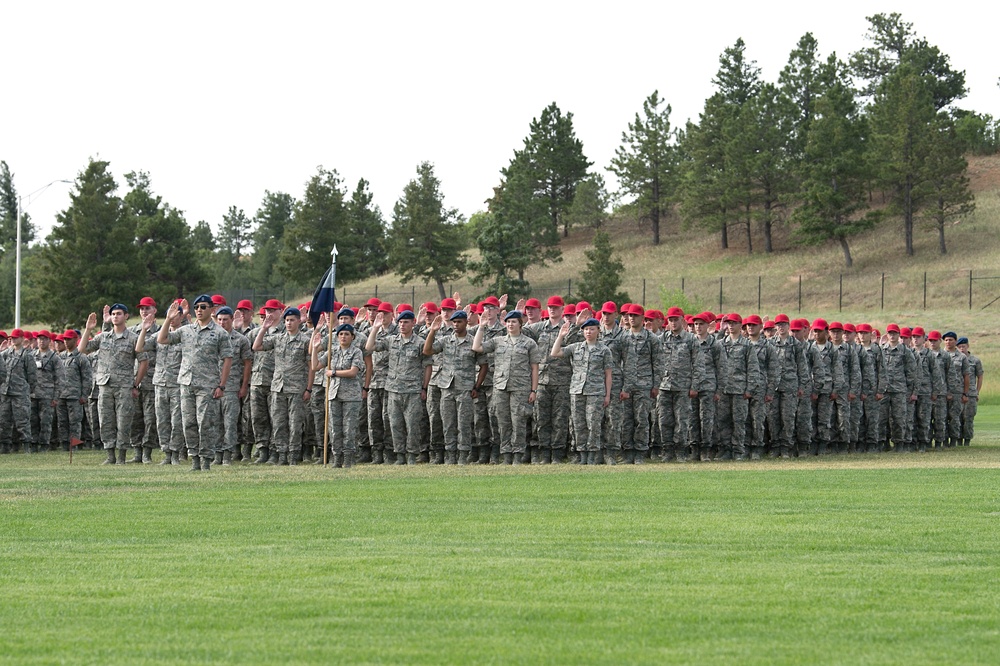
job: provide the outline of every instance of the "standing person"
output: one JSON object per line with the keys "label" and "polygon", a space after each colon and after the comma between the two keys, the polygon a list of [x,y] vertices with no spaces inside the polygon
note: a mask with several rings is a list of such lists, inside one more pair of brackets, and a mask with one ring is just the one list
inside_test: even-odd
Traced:
{"label": "standing person", "polygon": [[932,429],[932,407],[939,398],[938,394],[944,383],[933,352],[925,343],[925,330],[918,326],[911,330],[912,347],[917,369],[917,399],[911,423],[912,433],[912,445],[921,453],[926,452],[931,443]]}
{"label": "standing person", "polygon": [[66,347],[61,359],[63,366],[59,387],[58,419],[60,440],[66,449],[75,441],[81,441],[83,436],[82,428],[84,411],[93,382],[91,365],[86,357],[81,356],[76,345],[79,336],[74,329],[64,331],[63,337]]}
{"label": "standing person", "polygon": [[527,417],[531,412],[536,399],[539,376],[539,366],[542,354],[534,340],[522,334],[522,313],[514,309],[503,318],[507,335],[485,340],[485,327],[481,326],[477,329],[472,350],[478,353],[494,353],[494,372],[493,395],[499,428],[500,449],[504,464],[519,464],[526,446],[526,429]]}
{"label": "standing person", "polygon": [[815,430],[814,419],[818,396],[826,381],[826,373],[818,350],[809,340],[809,323],[807,319],[799,318],[791,322],[790,329],[803,355],[808,379],[807,385],[802,388],[807,397],[803,397],[799,402],[796,417],[796,444],[799,456],[811,454],[816,455],[813,449],[815,438]]}
{"label": "standing person", "polygon": [[98,405],[102,441],[108,456],[104,464],[115,464],[115,453],[117,449],[117,464],[125,464],[136,398],[139,394],[139,382],[138,369],[145,368],[146,356],[135,353],[135,347],[138,335],[126,327],[128,307],[121,303],[117,303],[106,309],[106,320],[111,326],[111,330],[101,332],[91,339],[91,330],[97,326],[97,313],[90,313],[78,347],[82,354],[97,352],[98,363],[95,380],[100,389]]}
{"label": "standing person", "polygon": [[[429,461],[433,464],[444,464],[446,453],[441,410],[442,391],[437,379],[440,372],[439,360],[436,356],[431,358],[431,378],[428,384],[425,406],[425,414],[422,419],[422,431],[429,444]],[[418,325],[415,329],[419,338],[426,339],[432,321],[439,313],[439,308],[435,302],[427,302],[422,305],[417,314]],[[451,335],[451,324],[446,320],[441,335]]]}
{"label": "standing person", "polygon": [[[573,369],[570,387],[571,410],[575,439],[583,457],[582,464],[595,465],[598,461],[598,455],[602,442],[602,431],[603,413],[610,403],[612,388],[612,360],[610,350],[599,340],[600,324],[597,319],[589,318],[580,325],[585,341],[562,346],[563,338],[570,333],[570,323],[564,323],[551,348],[550,355],[555,358],[569,357]],[[609,464],[615,464],[615,451],[604,450],[604,459]]]}
{"label": "standing person", "polygon": [[229,336],[232,349],[231,367],[221,400],[221,418],[222,430],[219,443],[221,450],[217,450],[215,461],[225,466],[231,465],[239,450],[239,426],[241,419],[240,413],[244,398],[249,394],[249,386],[252,370],[252,353],[249,340],[241,333],[233,328],[234,313],[227,305],[217,309],[215,317],[217,323]]}
{"label": "standing person", "polygon": [[800,401],[805,399],[806,391],[810,389],[810,378],[802,348],[790,334],[790,320],[787,315],[782,313],[777,315],[774,320],[776,332],[771,341],[778,368],[778,378],[775,390],[775,396],[770,406],[769,416],[772,446],[776,445],[781,458],[788,459],[795,453],[796,439],[796,417]]}
{"label": "standing person", "polygon": [[957,347],[958,336],[950,330],[942,336],[945,346],[945,353],[951,356],[952,365],[947,368],[946,381],[948,389],[948,414],[947,418],[948,438],[945,446],[952,447],[962,445],[962,430],[961,421],[964,408],[968,401],[970,382],[970,371],[968,359]]}
{"label": "standing person", "polygon": [[978,409],[978,399],[983,382],[984,372],[981,360],[969,351],[969,341],[967,337],[960,337],[957,341],[957,347],[967,358],[969,370],[969,384],[965,406],[962,419],[962,446],[969,446],[974,436],[974,422]]}
{"label": "standing person", "polygon": [[[157,436],[164,458],[159,465],[179,465],[181,453],[186,452],[181,407],[179,376],[182,357],[181,345],[157,345],[157,336],[160,328],[156,326],[156,335],[150,334],[155,325],[155,312],[153,317],[143,321],[136,344],[136,352],[156,356],[156,364],[152,379],[155,399]],[[178,310],[178,318],[165,324],[172,331],[186,323],[186,312]],[[148,320],[149,328],[145,327]]]}
{"label": "standing person", "polygon": [[[676,460],[683,463],[687,460],[689,444],[688,439],[691,399],[698,397],[697,376],[699,355],[697,339],[685,330],[684,311],[678,307],[669,307],[667,314],[668,329],[661,336],[661,352],[663,356],[663,374],[657,399],[657,407],[659,411],[659,427],[664,453],[664,461]],[[654,322],[659,320],[654,310]]]}
{"label": "standing person", "polygon": [[[531,462],[536,464],[559,463],[565,459],[569,440],[570,408],[570,387],[572,367],[568,358],[546,357],[541,360],[539,367],[538,391],[534,405],[534,419],[537,431],[537,447],[533,448]],[[540,350],[548,351],[559,334],[564,321],[564,302],[561,296],[553,295],[547,300],[548,319],[524,326],[524,334],[536,342]],[[571,326],[568,343],[580,340],[580,334]]]}
{"label": "standing person", "polygon": [[9,345],[0,355],[4,368],[0,399],[0,449],[5,454],[13,451],[12,436],[15,428],[26,451],[30,451],[31,437],[31,395],[36,382],[36,367],[32,354],[24,345],[24,333],[22,329],[13,329],[8,340]]}
{"label": "standing person", "polygon": [[424,339],[414,333],[415,314],[409,309],[400,312],[397,318],[398,333],[378,338],[384,326],[385,313],[380,313],[373,324],[366,345],[366,352],[388,352],[388,369],[386,383],[392,439],[396,457],[395,465],[416,465],[422,450],[426,450],[427,443],[422,438],[422,419],[425,412],[424,402],[432,368],[430,359],[424,359],[422,354]]}
{"label": "standing person", "polygon": [[[748,342],[756,353],[761,376],[761,380],[752,394],[748,405],[749,419],[750,456],[752,460],[759,460],[765,451],[765,424],[770,406],[776,393],[781,368],[773,346],[763,334],[763,323],[759,315],[750,315],[743,322],[747,332]],[[770,445],[774,451],[780,448],[772,432]]]}
{"label": "standing person", "polygon": [[881,347],[873,341],[873,329],[870,324],[864,323],[856,326],[860,340],[858,351],[862,379],[859,400],[863,409],[859,426],[859,450],[870,453],[879,452],[879,431],[880,405],[883,399],[885,378],[884,358]]}
{"label": "standing person", "polygon": [[[603,410],[602,423],[601,448],[607,464],[615,464],[622,451],[623,400],[621,396],[624,384],[623,366],[625,361],[624,357],[628,350],[625,343],[625,330],[617,321],[618,307],[613,301],[603,303],[600,313],[600,342],[607,347],[611,355],[612,385],[612,400]],[[612,456],[612,461],[607,461],[607,455]]]}
{"label": "standing person", "polygon": [[[195,322],[178,328],[181,310],[188,310],[186,301],[172,303],[166,314],[167,325],[161,327],[157,335],[157,345],[181,345],[182,355],[178,379],[181,396],[181,412],[187,449],[192,462],[192,471],[209,470],[214,457],[221,423],[220,401],[224,394],[232,363],[233,351],[229,334],[212,319],[213,303],[211,295],[202,294],[194,302]],[[155,314],[151,314],[144,322],[151,326]]]}
{"label": "standing person", "polygon": [[[372,364],[372,374],[367,386],[368,435],[373,464],[393,464],[396,459],[393,447],[386,386],[388,371],[389,356],[387,352],[375,352],[368,354]],[[379,313],[391,317],[393,312],[393,306],[387,302],[379,302],[372,315],[372,303],[379,299],[370,299],[364,316],[372,319],[360,321],[358,331],[364,331],[365,341],[373,326],[373,322]],[[385,325],[377,335],[384,336],[397,330],[396,324],[387,327]]]}
{"label": "standing person", "polygon": [[861,382],[860,368],[856,349],[846,341],[844,327],[840,322],[831,322],[828,328],[834,353],[832,361],[839,368],[833,373],[834,377],[842,377],[843,383],[834,387],[836,395],[831,395],[832,406],[831,425],[835,453],[855,453],[855,442],[851,440],[850,431],[852,403],[858,398],[855,391]]}
{"label": "standing person", "polygon": [[717,443],[717,430],[716,423],[717,407],[721,398],[720,387],[726,372],[726,360],[723,344],[709,333],[709,326],[713,318],[711,313],[703,312],[691,317],[699,352],[699,367],[698,378],[694,386],[698,393],[697,397],[691,399],[692,410],[689,425],[689,438],[692,449],[692,460],[710,461],[717,452],[713,450]]}
{"label": "standing person", "polygon": [[888,420],[888,431],[897,452],[905,451],[907,402],[917,401],[916,388],[916,378],[917,372],[915,359],[900,341],[900,326],[891,322],[886,328],[888,341],[883,347],[886,374],[885,391],[886,409]]}
{"label": "standing person", "polygon": [[[241,461],[250,462],[254,441],[253,427],[251,415],[250,394],[249,389],[247,395],[241,400],[240,411],[240,418],[237,447],[234,451],[233,462]],[[237,307],[234,311],[233,322],[234,329],[240,333],[250,342],[255,336],[256,326],[253,321],[254,306],[251,300],[243,299],[238,302]]]}
{"label": "standing person", "polygon": [[761,377],[757,354],[746,338],[742,336],[742,318],[733,312],[724,318],[727,335],[722,341],[725,359],[724,372],[719,387],[721,398],[717,415],[717,422],[720,451],[718,459],[744,461],[748,458],[745,445],[749,401],[761,381]]}
{"label": "standing person", "polygon": [[[351,323],[341,323],[333,330],[337,340],[337,347],[328,353],[325,349],[326,340],[321,328],[325,328],[325,317],[321,317],[322,327],[316,329],[311,342],[312,371],[324,376],[328,383],[325,397],[328,403],[329,413],[327,418],[329,442],[333,453],[333,467],[348,469],[354,466],[357,450],[358,438],[357,432],[362,400],[363,378],[366,368],[364,353],[356,343],[356,330]],[[318,434],[317,439],[323,439]]]}
{"label": "standing person", "polygon": [[[480,385],[474,405],[475,438],[479,464],[500,464],[500,454],[499,425],[493,396],[494,354],[486,353],[488,367],[486,376]],[[500,311],[499,300],[495,297],[491,296],[475,307],[482,314],[474,330],[469,331],[474,337],[480,327],[484,329],[484,341],[505,335],[505,329],[498,317]],[[475,449],[469,460],[476,462]]]}
{"label": "standing person", "polygon": [[[136,367],[136,373],[139,395],[135,403],[131,428],[131,442],[134,452],[133,463],[151,463],[151,454],[154,447],[159,447],[158,434],[156,426],[155,391],[152,381],[155,370],[156,353],[148,353],[144,361],[136,360],[137,364],[145,364],[145,367]],[[138,304],[140,322],[130,328],[138,337],[143,327],[143,321],[151,312],[154,316],[153,329],[148,332],[149,337],[158,334],[159,325],[154,322],[157,311],[155,300],[150,297],[143,297]]]}
{"label": "standing person", "polygon": [[658,392],[662,371],[658,340],[644,328],[644,311],[641,305],[630,304],[626,318],[629,329],[624,337],[627,348],[624,358],[622,394],[624,423],[623,431],[624,463],[629,464],[643,464],[650,444],[650,417],[652,405]]}
{"label": "standing person", "polygon": [[[273,452],[275,461],[277,461],[277,453],[271,449],[271,436],[273,428],[270,413],[270,399],[275,363],[273,350],[253,350],[250,393],[250,404],[252,427],[258,458],[252,462],[260,465],[269,462]],[[268,314],[273,313],[276,320],[285,307],[279,301],[274,299],[268,299],[258,312],[262,323],[255,329],[253,340],[255,340]],[[283,328],[276,325],[264,330],[266,335],[279,334]]]}
{"label": "standing person", "polygon": [[485,380],[488,369],[488,362],[485,355],[472,351],[472,339],[467,330],[467,314],[459,309],[449,317],[453,328],[452,334],[437,339],[437,334],[444,322],[444,313],[438,315],[431,323],[423,350],[425,356],[439,355],[441,368],[437,378],[441,393],[441,412],[445,445],[446,463],[464,465],[468,464],[471,450],[474,420],[474,402]]}
{"label": "standing person", "polygon": [[61,368],[61,363],[56,353],[51,347],[51,339],[49,331],[40,331],[37,335],[37,347],[34,353],[34,362],[36,369],[36,381],[32,395],[31,431],[33,438],[30,443],[34,452],[41,451],[49,448],[53,427],[53,419],[58,401],[58,378]]}
{"label": "standing person", "polygon": [[303,316],[298,308],[288,307],[280,315],[285,327],[279,332],[271,332],[279,320],[279,311],[268,309],[265,319],[255,338],[252,348],[254,353],[274,350],[274,367],[270,395],[270,416],[272,424],[271,453],[267,464],[297,466],[302,446],[307,412],[313,386],[313,372],[310,361],[310,335],[301,330]]}
{"label": "standing person", "polygon": [[[813,455],[824,455],[830,452],[831,441],[835,444],[832,423],[834,416],[834,407],[841,401],[846,405],[847,380],[844,371],[845,365],[838,362],[838,354],[829,338],[828,324],[825,319],[818,318],[813,321],[811,329],[814,338],[810,345],[818,352],[819,368],[822,374],[822,380],[815,376],[814,395],[813,401],[815,405],[815,437],[813,447]],[[847,409],[837,412],[845,413]]]}

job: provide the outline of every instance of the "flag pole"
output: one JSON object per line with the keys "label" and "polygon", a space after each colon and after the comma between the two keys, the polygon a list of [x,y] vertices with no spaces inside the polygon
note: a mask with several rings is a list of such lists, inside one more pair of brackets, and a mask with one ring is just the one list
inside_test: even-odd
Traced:
{"label": "flag pole", "polygon": [[[328,463],[329,433],[329,403],[330,381],[333,378],[327,377],[325,383],[324,406],[324,425],[323,448],[323,462],[324,468]],[[330,369],[332,358],[333,320],[331,315],[328,319],[327,360],[326,370]],[[331,254],[331,287],[334,291],[335,296],[336,272],[336,261],[338,253],[336,245],[334,245]]]}

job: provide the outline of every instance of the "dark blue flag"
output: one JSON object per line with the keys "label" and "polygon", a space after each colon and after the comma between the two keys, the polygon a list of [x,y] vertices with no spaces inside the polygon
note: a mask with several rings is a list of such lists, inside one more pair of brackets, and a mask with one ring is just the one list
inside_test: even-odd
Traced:
{"label": "dark blue flag", "polygon": [[314,328],[318,325],[319,315],[322,313],[331,313],[334,311],[335,297],[335,265],[331,265],[324,274],[314,293],[309,312],[309,317]]}

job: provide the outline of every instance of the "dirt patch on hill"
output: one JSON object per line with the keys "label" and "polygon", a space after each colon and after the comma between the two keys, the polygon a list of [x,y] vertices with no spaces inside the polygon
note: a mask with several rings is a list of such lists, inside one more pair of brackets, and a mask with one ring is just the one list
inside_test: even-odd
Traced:
{"label": "dirt patch on hill", "polygon": [[973,156],[968,158],[969,167],[968,172],[971,190],[977,194],[984,191],[995,191],[1000,189],[1000,155],[990,155],[988,156]]}

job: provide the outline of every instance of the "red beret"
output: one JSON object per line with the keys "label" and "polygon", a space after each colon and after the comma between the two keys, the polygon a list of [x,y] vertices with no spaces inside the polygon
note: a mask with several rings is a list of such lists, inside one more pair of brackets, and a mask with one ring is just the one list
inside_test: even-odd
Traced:
{"label": "red beret", "polygon": [[912,329],[911,334],[914,337],[922,337],[926,334],[923,328],[918,326]]}
{"label": "red beret", "polygon": [[268,299],[265,303],[263,307],[269,310],[273,309],[278,310],[283,310],[284,306],[279,300],[275,299]]}
{"label": "red beret", "polygon": [[378,307],[376,311],[380,312],[392,314],[393,310],[391,303],[387,302],[381,302]]}
{"label": "red beret", "polygon": [[576,315],[576,308],[575,304],[571,303],[565,306],[563,315]]}
{"label": "red beret", "polygon": [[211,296],[211,300],[214,305],[219,306],[223,306],[227,305],[226,299],[222,295],[216,294]]}
{"label": "red beret", "polygon": [[845,332],[856,332],[856,328],[854,324],[848,322],[844,324],[844,328]]}
{"label": "red beret", "polygon": [[494,296],[489,296],[480,303],[481,306],[490,305],[488,306],[499,307],[499,300]]}
{"label": "red beret", "polygon": [[593,311],[594,309],[589,302],[585,301],[581,301],[576,304],[576,309],[577,313],[581,312],[585,310],[589,310]]}
{"label": "red beret", "polygon": [[928,339],[932,341],[941,340],[942,336],[941,332],[936,330],[932,330],[928,335]]}

